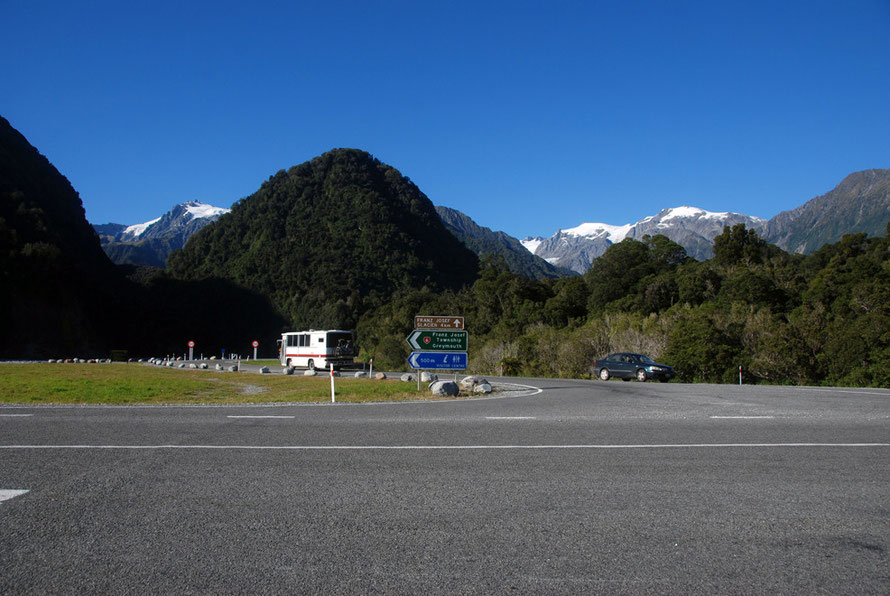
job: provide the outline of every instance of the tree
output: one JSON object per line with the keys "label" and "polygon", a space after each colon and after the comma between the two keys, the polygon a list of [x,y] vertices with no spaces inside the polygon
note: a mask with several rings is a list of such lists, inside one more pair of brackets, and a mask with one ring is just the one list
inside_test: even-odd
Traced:
{"label": "tree", "polygon": [[768,244],[757,235],[756,231],[748,229],[745,224],[741,223],[731,227],[725,226],[723,233],[714,238],[714,262],[720,265],[729,266],[741,264],[748,265],[764,262],[768,254]]}
{"label": "tree", "polygon": [[728,335],[717,327],[708,315],[699,308],[690,311],[677,322],[671,334],[663,360],[675,367],[679,379],[685,382],[722,382],[737,366],[739,349]]}

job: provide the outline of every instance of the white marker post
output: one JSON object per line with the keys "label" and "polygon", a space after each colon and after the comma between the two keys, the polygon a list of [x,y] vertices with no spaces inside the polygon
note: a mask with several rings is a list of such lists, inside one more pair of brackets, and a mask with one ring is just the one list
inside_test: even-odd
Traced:
{"label": "white marker post", "polygon": [[330,370],[331,392],[331,399],[332,403],[335,403],[335,389],[334,372],[333,363],[329,363]]}

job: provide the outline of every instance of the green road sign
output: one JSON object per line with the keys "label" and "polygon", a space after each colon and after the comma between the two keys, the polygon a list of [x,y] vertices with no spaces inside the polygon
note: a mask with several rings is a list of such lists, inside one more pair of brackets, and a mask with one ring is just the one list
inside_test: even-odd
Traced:
{"label": "green road sign", "polygon": [[463,352],[467,351],[468,339],[468,332],[463,330],[435,331],[431,330],[415,330],[405,339],[414,350],[433,351],[446,351]]}

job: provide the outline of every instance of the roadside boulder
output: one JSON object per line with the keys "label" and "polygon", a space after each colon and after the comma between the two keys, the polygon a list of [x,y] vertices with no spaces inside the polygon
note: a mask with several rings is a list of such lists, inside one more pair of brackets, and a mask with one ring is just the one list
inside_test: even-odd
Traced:
{"label": "roadside boulder", "polygon": [[303,376],[312,377],[312,376],[316,376],[316,371],[312,369],[308,369],[304,371]]}
{"label": "roadside boulder", "polygon": [[269,368],[269,367],[264,366],[262,367],[261,367],[259,372],[262,374],[268,374],[271,372]]}
{"label": "roadside boulder", "polygon": [[459,395],[459,388],[458,384],[452,381],[435,381],[430,385],[430,389],[433,394],[437,396],[452,397]]}
{"label": "roadside boulder", "polygon": [[421,382],[434,382],[438,380],[438,376],[436,374],[423,371],[421,374]]}
{"label": "roadside boulder", "polygon": [[357,378],[365,378],[367,377],[367,373],[363,371],[357,371],[354,373],[354,377]]}
{"label": "roadside boulder", "polygon": [[488,394],[492,392],[492,386],[487,383],[481,383],[476,385],[473,389],[474,392],[478,394]]}
{"label": "roadside boulder", "polygon": [[288,376],[293,375],[295,371],[294,367],[290,366],[283,368],[283,373]]}
{"label": "roadside boulder", "polygon": [[375,373],[375,379],[380,380],[384,380],[387,378],[386,374],[382,372],[377,372],[379,373]]}
{"label": "roadside boulder", "polygon": [[401,381],[406,382],[412,382],[416,381],[416,377],[412,374],[408,373],[401,375]]}
{"label": "roadside boulder", "polygon": [[488,384],[487,380],[481,377],[475,376],[468,376],[460,381],[461,387],[467,390],[471,390],[475,387],[480,384]]}
{"label": "roadside boulder", "polygon": [[[227,369],[231,372],[238,372],[239,368],[238,365],[232,365]],[[219,370],[222,370],[222,366],[221,365],[217,365],[219,368]]]}

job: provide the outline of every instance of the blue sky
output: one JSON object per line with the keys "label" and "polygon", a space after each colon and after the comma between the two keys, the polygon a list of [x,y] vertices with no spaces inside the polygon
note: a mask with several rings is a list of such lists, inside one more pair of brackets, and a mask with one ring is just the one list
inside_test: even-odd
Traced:
{"label": "blue sky", "polygon": [[193,199],[225,207],[255,191],[270,175],[337,147],[360,147],[410,177],[433,202],[463,211],[481,224],[517,236],[544,235],[585,222],[630,223],[666,207],[684,205],[770,217],[830,190],[851,171],[890,167],[890,0],[729,2],[264,2],[53,2],[37,0],[0,0],[5,49],[0,54],[0,113],[51,161],[79,191],[90,222],[135,224],[155,218],[179,202]]}

